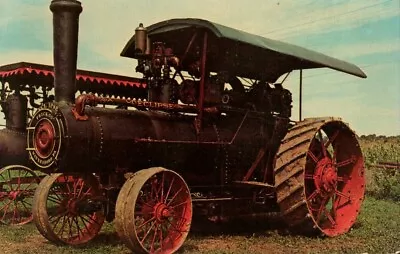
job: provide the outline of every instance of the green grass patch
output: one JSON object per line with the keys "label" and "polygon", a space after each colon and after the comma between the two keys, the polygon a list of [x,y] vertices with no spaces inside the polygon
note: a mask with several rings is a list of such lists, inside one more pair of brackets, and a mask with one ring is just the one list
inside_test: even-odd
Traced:
{"label": "green grass patch", "polygon": [[[241,253],[338,253],[393,253],[400,250],[400,203],[389,200],[379,200],[372,197],[366,197],[360,215],[353,229],[346,234],[335,238],[321,237],[308,237],[290,234],[287,229],[274,223],[263,222],[266,229],[260,230],[259,224],[254,231],[251,223],[243,226],[247,229],[236,233],[191,233],[180,252],[185,254],[194,253],[204,254]],[[48,254],[56,253],[97,254],[130,253],[117,236],[112,224],[107,223],[99,235],[90,243],[82,247],[57,246],[49,242],[40,235],[33,224],[20,227],[14,227],[0,226],[0,232],[1,238],[0,249],[8,253],[24,254],[39,253]]]}
{"label": "green grass patch", "polygon": [[360,141],[365,159],[367,180],[367,194],[375,197],[379,199],[391,199],[396,201],[400,201],[400,169],[391,168],[378,168],[373,166],[380,162],[389,162],[400,163],[400,136],[392,137],[370,135],[368,136],[361,136]]}

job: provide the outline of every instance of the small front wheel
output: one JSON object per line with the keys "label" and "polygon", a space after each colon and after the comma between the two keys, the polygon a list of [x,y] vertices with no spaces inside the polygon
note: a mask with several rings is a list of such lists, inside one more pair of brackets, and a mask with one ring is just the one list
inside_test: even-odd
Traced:
{"label": "small front wheel", "polygon": [[189,189],[183,178],[173,171],[158,167],[139,171],[131,178],[126,181],[121,190],[116,203],[116,215],[115,224],[118,234],[127,246],[136,253],[172,253],[178,250],[184,242],[190,229],[192,217],[192,202]]}

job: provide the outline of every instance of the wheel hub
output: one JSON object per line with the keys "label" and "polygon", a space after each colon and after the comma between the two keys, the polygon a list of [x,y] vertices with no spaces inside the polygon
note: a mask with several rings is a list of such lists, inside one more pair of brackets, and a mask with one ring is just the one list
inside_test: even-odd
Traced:
{"label": "wheel hub", "polygon": [[72,216],[76,216],[78,213],[78,209],[77,200],[73,199],[69,200],[68,199],[67,208],[68,214]]}
{"label": "wheel hub", "polygon": [[169,218],[171,216],[171,212],[169,207],[165,204],[164,203],[160,203],[156,205],[154,209],[155,212],[155,216],[158,221],[162,221]]}
{"label": "wheel hub", "polygon": [[19,195],[20,191],[10,191],[9,195],[8,196],[9,199],[12,200],[17,200],[17,199]]}
{"label": "wheel hub", "polygon": [[325,196],[329,196],[333,194],[334,194],[336,189],[338,176],[337,175],[337,170],[330,158],[326,157],[322,159],[317,163],[317,164],[314,175],[314,182],[316,187],[320,192],[322,194]]}

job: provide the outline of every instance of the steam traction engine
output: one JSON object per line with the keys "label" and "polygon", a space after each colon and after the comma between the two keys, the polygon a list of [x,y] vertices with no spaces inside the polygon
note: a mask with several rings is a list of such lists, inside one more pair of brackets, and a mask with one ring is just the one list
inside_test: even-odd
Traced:
{"label": "steam traction engine", "polygon": [[[33,194],[44,174],[32,170],[33,166],[29,161],[29,157],[26,148],[27,141],[26,132],[27,120],[31,118],[32,109],[36,109],[42,104],[54,100],[53,67],[41,64],[22,62],[0,66],[0,87],[1,106],[6,122],[6,128],[0,130],[0,223],[8,225],[20,225],[28,223],[33,219],[31,209],[32,211]],[[83,70],[77,70],[76,81],[78,93],[92,92],[116,96],[118,95],[144,97],[145,93],[144,84],[135,78]]]}
{"label": "steam traction engine", "polygon": [[[43,105],[34,115],[28,129],[28,148],[31,159],[40,170],[51,174],[42,180],[35,194],[33,210],[35,223],[42,235],[52,242],[75,245],[90,241],[99,232],[104,221],[114,219],[117,232],[125,244],[136,253],[173,253],[181,247],[190,229],[193,215],[213,221],[222,221],[239,216],[255,216],[267,213],[277,204],[284,220],[289,226],[308,232],[320,232],[329,236],[336,236],[348,231],[356,219],[364,194],[363,158],[355,134],[347,125],[337,118],[314,118],[295,123],[290,121],[291,111],[291,93],[275,82],[280,76],[293,70],[326,67],[361,77],[367,77],[359,68],[351,64],[302,48],[250,34],[203,20],[193,19],[177,19],[160,22],[146,28],[141,24],[120,55],[138,60],[137,71],[143,73],[148,89],[148,97],[144,100],[131,97],[119,98],[86,94],[75,97],[74,78],[76,67],[78,32],[78,17],[83,8],[77,0],[53,0],[49,8],[53,11],[54,39],[55,103]],[[108,104],[107,108],[95,107],[99,104]]]}

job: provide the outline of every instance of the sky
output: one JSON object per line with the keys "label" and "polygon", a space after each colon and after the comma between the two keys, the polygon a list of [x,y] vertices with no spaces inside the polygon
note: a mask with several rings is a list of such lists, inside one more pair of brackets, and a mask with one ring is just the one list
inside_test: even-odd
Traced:
{"label": "sky", "polygon": [[[313,0],[254,0],[250,1],[236,0],[171,0],[167,1],[157,0],[149,1],[115,0],[111,1],[99,0],[82,0],[83,11],[80,17],[78,56],[78,68],[131,76],[140,76],[134,71],[136,60],[119,57],[120,52],[132,35],[140,22],[147,26],[157,22],[173,18],[200,18],[269,38],[283,41],[310,49],[356,64],[367,74],[367,78],[363,79],[325,68],[303,71],[303,117],[332,116],[341,117],[359,135],[375,134],[380,135],[400,135],[400,0],[333,0],[329,1]],[[52,65],[52,15],[49,9],[50,0],[0,0],[0,66],[22,61]],[[283,85],[293,93],[293,120],[298,120],[299,86],[299,71],[294,71],[290,75]]]}

